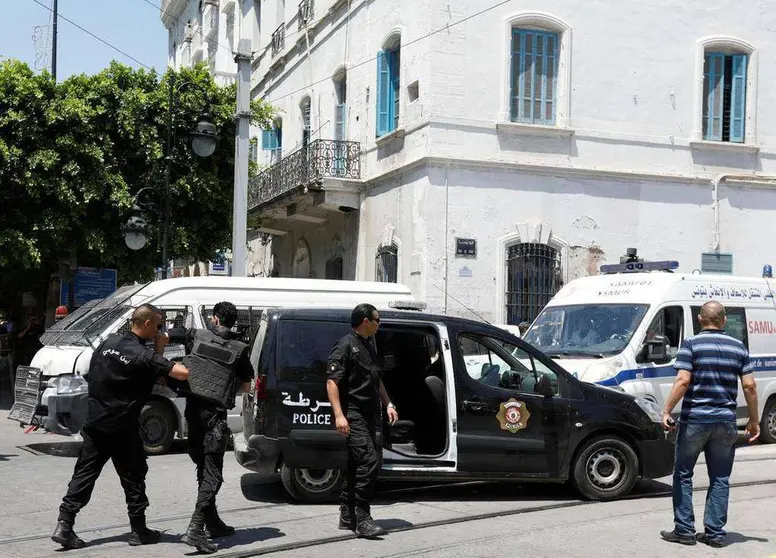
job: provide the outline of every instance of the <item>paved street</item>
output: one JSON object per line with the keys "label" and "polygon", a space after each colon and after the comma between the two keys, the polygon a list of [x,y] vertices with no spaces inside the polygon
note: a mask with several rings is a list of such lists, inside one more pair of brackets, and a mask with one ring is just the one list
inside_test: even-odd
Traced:
{"label": "paved street", "polygon": [[[658,530],[671,527],[671,501],[666,495],[669,479],[642,484],[632,499],[606,504],[581,502],[569,488],[557,486],[522,486],[499,483],[473,483],[444,487],[383,484],[373,515],[392,531],[383,541],[361,541],[336,529],[337,507],[290,504],[278,483],[260,483],[256,475],[244,471],[228,454],[225,469],[225,483],[219,498],[221,514],[239,530],[235,537],[222,541],[218,556],[356,556],[363,557],[434,556],[447,557],[513,555],[536,556],[652,556],[669,553],[673,556],[715,556],[762,557],[776,555],[776,531],[772,512],[776,507],[776,447],[762,445],[740,449],[733,477],[738,487],[732,489],[728,547],[716,550],[703,546],[684,548],[659,541]],[[3,505],[0,509],[0,557],[31,557],[62,556],[49,538],[57,513],[57,507],[71,473],[78,444],[66,438],[39,432],[26,434],[0,411],[0,486]],[[108,465],[96,488],[92,502],[79,516],[75,529],[90,545],[68,555],[98,557],[129,556],[156,557],[192,554],[190,548],[178,542],[194,505],[194,472],[183,447],[177,447],[175,453],[149,458],[148,492],[152,504],[148,514],[151,525],[166,532],[162,545],[132,549],[126,543],[128,528],[122,492],[115,474]],[[698,471],[698,488],[707,486],[702,463]],[[700,518],[704,495],[700,490],[696,497],[696,512]]]}

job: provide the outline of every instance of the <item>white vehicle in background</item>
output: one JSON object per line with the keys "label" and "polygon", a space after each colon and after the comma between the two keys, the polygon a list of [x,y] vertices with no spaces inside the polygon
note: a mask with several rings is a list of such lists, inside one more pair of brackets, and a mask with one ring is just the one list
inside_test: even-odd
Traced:
{"label": "white vehicle in background", "polygon": [[[426,304],[415,301],[409,288],[400,284],[390,283],[305,279],[211,277],[170,279],[123,287],[103,300],[91,301],[48,329],[40,339],[44,346],[35,355],[29,367],[20,367],[17,376],[17,400],[9,417],[27,424],[35,424],[57,434],[77,435],[86,417],[87,374],[93,350],[110,334],[128,332],[131,313],[142,303],[151,303],[162,310],[166,327],[180,326],[202,328],[209,322],[215,304],[223,300],[233,301],[239,312],[235,329],[246,343],[251,343],[265,310],[277,307],[345,307],[367,302],[382,310],[397,308],[423,310]],[[142,410],[140,424],[146,450],[150,453],[162,453],[168,450],[176,436],[186,438],[187,429],[184,417],[185,399],[166,386],[157,385],[151,398]],[[242,429],[241,402],[228,412],[228,423],[234,433]],[[164,354],[172,360],[184,357],[185,349],[182,345],[169,344]]]}
{"label": "white vehicle in background", "polygon": [[[679,262],[651,262],[633,261],[601,267],[602,275],[576,279],[564,286],[542,311],[526,333],[525,340],[552,358],[581,380],[615,388],[652,401],[662,408],[675,380],[675,357],[683,339],[699,332],[698,314],[702,305],[709,300],[720,301],[727,310],[727,333],[740,340],[748,347],[755,369],[763,440],[776,443],[776,303],[771,279],[715,275],[673,273]],[[742,428],[748,421],[747,406],[739,384],[737,423]]]}

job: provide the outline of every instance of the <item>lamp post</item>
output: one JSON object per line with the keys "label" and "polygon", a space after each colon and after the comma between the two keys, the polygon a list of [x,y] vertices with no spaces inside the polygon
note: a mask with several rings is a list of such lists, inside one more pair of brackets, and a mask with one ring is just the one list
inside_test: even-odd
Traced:
{"label": "lamp post", "polygon": [[[174,127],[176,97],[185,87],[193,87],[202,93],[208,106],[210,102],[208,93],[199,85],[193,82],[185,81],[176,84],[175,75],[170,73],[169,92],[169,99],[167,115],[167,126],[168,130],[165,154],[165,181],[162,217],[162,279],[167,278],[170,205],[170,186],[175,134]],[[208,157],[212,155],[216,147],[217,129],[205,110],[195,128],[190,133],[192,140],[192,150],[198,157]],[[138,250],[144,247],[146,243],[145,233],[146,221],[138,214],[144,209],[151,209],[158,212],[152,204],[143,204],[138,201],[140,194],[149,187],[139,190],[133,203],[133,215],[128,221],[125,227],[125,243],[131,250]]]}

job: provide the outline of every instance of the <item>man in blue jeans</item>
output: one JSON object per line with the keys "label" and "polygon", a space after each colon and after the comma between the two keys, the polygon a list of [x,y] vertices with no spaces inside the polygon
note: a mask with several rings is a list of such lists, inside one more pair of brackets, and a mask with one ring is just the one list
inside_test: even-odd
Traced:
{"label": "man in blue jeans", "polygon": [[662,538],[667,541],[687,545],[696,544],[692,483],[693,471],[700,453],[704,451],[710,483],[707,493],[704,520],[705,533],[697,534],[697,540],[713,547],[723,547],[729,495],[729,479],[733,466],[737,436],[736,415],[738,382],[740,378],[748,407],[749,421],[745,431],[751,443],[759,437],[760,429],[758,417],[757,392],[747,349],[742,342],[725,333],[726,315],[722,304],[712,301],[704,304],[698,317],[701,328],[700,334],[684,340],[676,358],[677,377],[663,412],[663,427],[669,431],[676,428],[670,414],[681,398],[683,400],[677,436],[675,469],[673,479],[674,531],[661,531]]}

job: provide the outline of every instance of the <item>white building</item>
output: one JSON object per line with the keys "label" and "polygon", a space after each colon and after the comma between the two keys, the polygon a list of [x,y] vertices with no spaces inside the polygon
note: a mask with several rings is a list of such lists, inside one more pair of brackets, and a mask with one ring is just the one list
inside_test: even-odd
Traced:
{"label": "white building", "polygon": [[258,9],[259,2],[251,0],[163,0],[161,6],[161,19],[168,32],[168,65],[178,69],[191,66],[199,62],[206,62],[216,81],[222,85],[226,85],[236,82],[237,68],[233,53],[239,40],[241,20],[240,2],[244,2],[247,16],[246,23],[252,28],[245,34],[258,40],[258,26],[254,25],[254,8]]}
{"label": "white building", "polygon": [[259,40],[254,62],[253,94],[283,109],[276,130],[255,133],[260,164],[271,166],[252,182],[250,207],[270,237],[275,275],[399,281],[427,300],[432,310],[468,315],[467,307],[490,320],[506,324],[532,318],[563,282],[596,272],[601,264],[615,262],[632,245],[644,259],[679,259],[681,271],[716,269],[742,275],[759,275],[763,264],[772,262],[770,222],[776,217],[776,145],[776,91],[766,86],[776,75],[767,53],[776,47],[776,16],[763,0],[711,0],[693,5],[673,0],[598,1],[575,4],[559,0],[508,2],[473,0],[305,0],[301,1],[267,0],[255,4]]}

